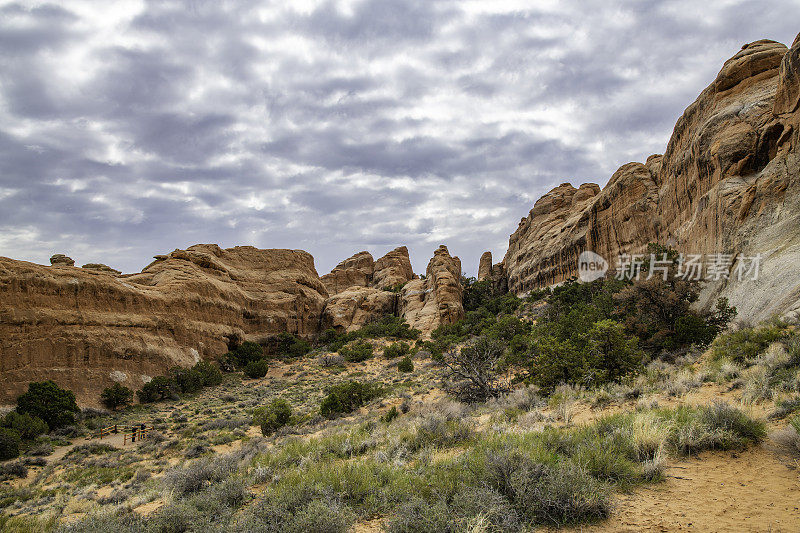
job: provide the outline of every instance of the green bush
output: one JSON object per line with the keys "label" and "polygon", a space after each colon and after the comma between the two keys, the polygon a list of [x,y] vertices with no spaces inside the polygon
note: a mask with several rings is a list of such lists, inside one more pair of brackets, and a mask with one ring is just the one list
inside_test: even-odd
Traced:
{"label": "green bush", "polygon": [[149,403],[169,399],[176,399],[178,390],[177,386],[172,379],[166,376],[156,376],[149,382],[144,385],[137,393],[140,403]]}
{"label": "green bush", "polygon": [[106,408],[114,410],[131,404],[133,399],[133,391],[119,383],[115,383],[111,386],[104,389],[101,394],[101,401]]}
{"label": "green bush", "polygon": [[347,362],[362,362],[372,357],[373,353],[373,347],[368,341],[361,341],[344,346],[338,350],[338,353],[343,356]]}
{"label": "green bush", "polygon": [[21,438],[18,432],[12,429],[3,427],[4,428],[0,428],[0,460],[6,460],[18,457],[20,452],[19,449],[21,441]]}
{"label": "green bush", "polygon": [[21,414],[26,413],[39,418],[45,422],[51,430],[74,424],[76,413],[80,412],[75,399],[75,395],[72,391],[60,388],[54,381],[49,380],[42,382],[34,382],[29,384],[29,390],[17,398],[17,411]]}
{"label": "green bush", "polygon": [[350,381],[330,387],[326,396],[322,401],[320,407],[321,415],[327,418],[332,418],[338,414],[343,414],[348,413],[362,406],[370,400],[378,396],[381,392],[380,388],[373,384],[366,384],[355,381]]}
{"label": "green bush", "polygon": [[253,424],[260,426],[263,435],[267,436],[289,423],[291,419],[292,413],[290,404],[285,399],[275,399],[266,406],[255,410],[253,414]]}
{"label": "green bush", "polygon": [[203,388],[203,376],[199,371],[192,368],[173,367],[170,371],[171,376],[173,381],[181,393],[193,393],[197,392]]}
{"label": "green bush", "polygon": [[223,380],[223,375],[219,367],[214,363],[207,361],[200,361],[193,368],[194,371],[198,373],[201,378],[203,386],[216,386],[221,384]]}
{"label": "green bush", "polygon": [[293,359],[302,357],[311,351],[311,345],[306,341],[288,332],[281,332],[275,339],[275,350],[278,356],[284,359]]}
{"label": "green bush", "polygon": [[220,362],[223,370],[230,372],[244,368],[248,363],[264,358],[264,350],[262,346],[253,342],[248,341],[243,343],[223,356]]}
{"label": "green bush", "polygon": [[249,362],[244,368],[244,373],[247,377],[252,379],[263,378],[268,373],[269,367],[268,361],[265,359],[260,359],[253,361]]}
{"label": "green bush", "polygon": [[413,372],[414,368],[413,362],[409,356],[405,356],[398,364],[398,370],[402,372]]}
{"label": "green bush", "polygon": [[404,356],[411,353],[411,348],[407,343],[403,342],[398,342],[390,345],[383,349],[383,356],[387,358],[391,359]]}
{"label": "green bush", "polygon": [[386,412],[381,418],[382,422],[390,423],[399,416],[399,412],[396,406],[394,406]]}
{"label": "green bush", "polygon": [[413,329],[407,324],[404,318],[395,316],[385,316],[377,320],[366,324],[357,332],[358,336],[367,338],[384,337],[391,337],[405,339],[414,339],[418,338],[421,332],[419,330]]}
{"label": "green bush", "polygon": [[25,440],[32,440],[41,435],[47,433],[49,429],[46,423],[38,417],[25,413],[21,414],[15,411],[11,411],[5,417],[0,425],[14,430]]}
{"label": "green bush", "polygon": [[783,323],[770,323],[756,328],[745,328],[718,336],[712,344],[712,358],[716,360],[727,358],[738,364],[749,364],[764,351],[771,344],[788,336],[788,330]]}

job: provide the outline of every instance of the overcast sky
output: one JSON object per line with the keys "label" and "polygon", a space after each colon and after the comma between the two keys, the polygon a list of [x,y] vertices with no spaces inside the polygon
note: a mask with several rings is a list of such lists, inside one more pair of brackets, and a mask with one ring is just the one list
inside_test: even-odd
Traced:
{"label": "overcast sky", "polygon": [[506,250],[508,237],[538,197],[563,181],[605,183],[617,167],[663,151],[677,118],[743,43],[767,37],[790,44],[799,30],[800,0],[764,1],[475,1],[397,0],[236,2],[212,1],[114,1],[0,2],[0,255],[47,264],[52,253],[67,253],[80,264],[98,261],[127,272],[139,271],[153,256],[196,243],[303,249],[313,253],[320,275],[351,254],[366,249],[376,257],[397,246],[408,245],[415,271],[422,272],[440,242],[461,257],[465,271],[474,275],[481,252],[491,250],[498,262]]}

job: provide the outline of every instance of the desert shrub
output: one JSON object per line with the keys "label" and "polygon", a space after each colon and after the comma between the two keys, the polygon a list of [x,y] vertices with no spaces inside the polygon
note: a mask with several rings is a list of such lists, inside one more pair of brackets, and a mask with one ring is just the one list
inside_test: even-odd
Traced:
{"label": "desert shrub", "polygon": [[702,407],[700,419],[712,429],[728,433],[734,436],[731,446],[739,446],[761,442],[767,434],[766,426],[763,422],[750,418],[740,410],[725,403],[717,402],[710,406]]}
{"label": "desert shrub", "polygon": [[319,357],[318,362],[322,367],[326,368],[340,366],[344,365],[345,359],[341,355],[335,354],[324,354]]}
{"label": "desert shrub", "polygon": [[19,447],[20,449],[21,438],[18,432],[12,429],[6,428],[0,428],[0,460],[6,460],[18,457],[20,452]]}
{"label": "desert shrub", "polygon": [[114,410],[131,404],[133,399],[133,391],[129,388],[124,386],[119,383],[115,383],[111,386],[104,389],[101,394],[101,403],[109,409]]}
{"label": "desert shrub", "polygon": [[408,355],[411,353],[411,348],[407,343],[403,342],[396,342],[384,348],[383,352],[383,356],[389,359],[392,359]]}
{"label": "desert shrub", "polygon": [[504,345],[498,340],[483,336],[475,339],[460,349],[451,350],[443,356],[442,362],[445,366],[447,375],[450,381],[448,391],[461,401],[468,402],[480,402],[500,395],[508,389],[501,383],[499,375],[499,364],[504,352]]}
{"label": "desert shrub", "polygon": [[373,347],[368,341],[361,341],[347,345],[346,345],[339,349],[337,352],[349,362],[362,362],[372,357],[373,353]]}
{"label": "desert shrub", "polygon": [[712,358],[716,360],[725,358],[739,364],[749,364],[768,348],[770,344],[786,337],[787,333],[785,324],[773,322],[754,328],[745,328],[718,336],[712,344]]}
{"label": "desert shrub", "polygon": [[403,339],[415,339],[419,337],[420,331],[412,328],[408,325],[404,318],[390,315],[382,317],[375,321],[365,324],[357,333],[358,336],[371,338],[380,337],[387,337]]}
{"label": "desert shrub", "polygon": [[795,458],[800,457],[800,417],[794,417],[785,428],[771,435],[771,438],[775,443],[780,451]]}
{"label": "desert shrub", "polygon": [[285,399],[274,399],[269,405],[255,410],[253,414],[253,424],[260,426],[263,435],[268,436],[287,424],[291,421],[292,412],[290,404]]}
{"label": "desert shrub", "polygon": [[15,411],[10,411],[4,418],[0,426],[13,429],[19,434],[22,439],[27,440],[32,440],[41,435],[47,433],[49,428],[45,422],[37,416],[33,416],[28,413],[19,413]]}
{"label": "desert shrub", "polygon": [[168,399],[177,398],[178,387],[170,377],[164,376],[156,376],[149,382],[145,384],[137,393],[140,403],[150,403]]}
{"label": "desert shrub", "polygon": [[229,372],[239,369],[243,369],[248,363],[262,359],[264,356],[264,350],[262,346],[254,342],[246,341],[223,356],[220,361],[222,369]]}
{"label": "desert shrub", "polygon": [[27,455],[32,456],[47,456],[51,455],[54,451],[53,445],[49,442],[42,442],[32,446],[32,447],[27,450]]}
{"label": "desert shrub", "polygon": [[26,478],[28,474],[28,470],[24,464],[20,461],[15,461],[0,465],[0,477],[9,478]]}
{"label": "desert shrub", "polygon": [[786,418],[787,416],[800,410],[800,396],[793,396],[793,397],[781,399],[775,402],[776,408],[769,414],[769,418],[773,420]]}
{"label": "desert shrub", "polygon": [[27,413],[44,421],[50,429],[54,429],[75,423],[75,415],[80,411],[75,400],[75,396],[72,391],[60,388],[54,381],[31,382],[27,392],[17,398],[17,411],[21,414]]}
{"label": "desert shrub", "polygon": [[292,359],[302,357],[311,351],[311,345],[306,341],[288,332],[282,332],[274,339],[275,347],[275,353],[280,357],[284,359]]}
{"label": "desert shrub", "polygon": [[200,361],[192,368],[201,378],[203,386],[216,386],[221,384],[223,380],[223,375],[219,367],[214,363],[207,361]]}
{"label": "desert shrub", "polygon": [[421,418],[417,424],[415,431],[406,443],[410,451],[415,451],[427,447],[436,447],[445,448],[454,446],[470,439],[473,434],[472,428],[466,423],[459,419],[449,419],[441,413],[431,413]]}
{"label": "desert shrub", "polygon": [[414,368],[414,365],[410,357],[407,355],[400,361],[399,361],[397,366],[399,371],[408,373],[409,372],[413,372]]}
{"label": "desert shrub", "polygon": [[199,492],[210,484],[226,480],[236,472],[238,464],[234,456],[227,455],[208,459],[199,459],[190,463],[184,467],[176,467],[166,472],[164,476],[165,484],[179,495],[183,496]]}
{"label": "desert shrub", "polygon": [[384,422],[389,423],[396,419],[400,414],[396,406],[394,406],[386,412],[380,419]]}
{"label": "desert shrub", "polygon": [[358,382],[359,381],[350,381],[332,386],[328,389],[327,394],[320,404],[320,411],[321,415],[327,418],[332,418],[338,414],[343,414],[351,412],[363,405],[380,394],[381,390],[377,385]]}
{"label": "desert shrub", "polygon": [[93,514],[74,521],[67,522],[60,525],[56,530],[57,533],[137,533],[148,530],[145,518],[141,517],[137,512],[127,512],[119,515],[111,513]]}
{"label": "desert shrub", "polygon": [[249,378],[254,379],[259,378],[263,378],[267,374],[269,369],[269,365],[266,359],[261,359],[249,362],[244,368],[244,374]]}
{"label": "desert shrub", "polygon": [[201,373],[193,368],[173,367],[170,371],[171,378],[181,393],[193,393],[197,392],[203,388],[203,377]]}
{"label": "desert shrub", "polygon": [[296,487],[275,489],[267,493],[265,497],[250,508],[248,514],[243,517],[232,527],[232,531],[238,533],[257,531],[265,531],[285,533],[303,533],[307,532],[330,533],[347,533],[355,522],[356,516],[350,508],[342,503],[340,498],[318,487],[309,487],[302,485]]}

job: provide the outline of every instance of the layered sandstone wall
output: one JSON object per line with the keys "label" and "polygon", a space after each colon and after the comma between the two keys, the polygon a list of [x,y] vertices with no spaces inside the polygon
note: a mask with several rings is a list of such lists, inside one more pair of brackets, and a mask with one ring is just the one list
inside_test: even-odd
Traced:
{"label": "layered sandstone wall", "polygon": [[428,335],[439,326],[445,324],[451,324],[464,317],[462,298],[461,273],[461,263],[459,258],[451,256],[446,246],[441,245],[435,252],[427,267],[425,279],[412,280],[403,287],[400,297],[400,315],[404,317],[411,327],[421,330],[424,335]]}
{"label": "layered sandstone wall", "polygon": [[613,269],[619,254],[643,252],[650,241],[668,244],[688,253],[731,253],[750,256],[763,254],[761,278],[749,284],[724,281],[707,287],[706,300],[722,295],[729,297],[745,316],[758,319],[794,308],[800,293],[800,237],[797,137],[799,86],[798,73],[800,37],[789,51],[783,44],[764,40],[746,45],[724,65],[717,77],[679,119],[664,154],[651,156],[646,163],[629,163],[620,168],[601,191],[595,184],[585,184],[577,189],[564,183],[541,198],[509,239],[509,247],[503,262],[509,289],[518,294],[577,276],[578,257],[583,250],[593,250],[609,260]]}
{"label": "layered sandstone wall", "polygon": [[162,256],[137,275],[118,276],[103,270],[82,269],[56,262],[50,267],[0,257],[0,403],[10,402],[34,380],[55,379],[60,385],[72,389],[82,403],[96,404],[98,392],[116,380],[133,389],[139,389],[145,380],[176,365],[190,365],[202,358],[214,358],[226,352],[230,341],[243,339],[258,340],[285,331],[307,336],[316,333],[327,291],[320,281],[310,254],[295,250],[262,250],[244,246],[224,250],[215,245],[198,245]]}

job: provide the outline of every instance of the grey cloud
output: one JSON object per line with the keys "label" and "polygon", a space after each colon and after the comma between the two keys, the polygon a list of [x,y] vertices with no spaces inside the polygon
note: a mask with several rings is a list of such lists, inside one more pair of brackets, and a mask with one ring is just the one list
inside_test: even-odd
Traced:
{"label": "grey cloud", "polygon": [[791,42],[796,34],[796,0],[777,0],[769,10],[756,0],[700,5],[688,0],[562,1],[554,11],[535,6],[508,12],[467,13],[463,3],[449,0],[365,0],[347,5],[325,0],[305,11],[278,1],[208,2],[151,0],[122,19],[82,18],[70,0],[35,7],[0,0],[0,211],[0,254],[44,263],[51,253],[76,251],[78,262],[99,261],[130,271],[146,265],[153,254],[200,242],[308,249],[322,274],[345,257],[365,248],[377,256],[403,243],[409,247],[416,272],[422,272],[435,247],[443,241],[473,274],[481,251],[491,249],[499,261],[511,233],[538,196],[563,181],[604,183],[621,163],[662,149],[677,118],[741,44],[764,37]]}

